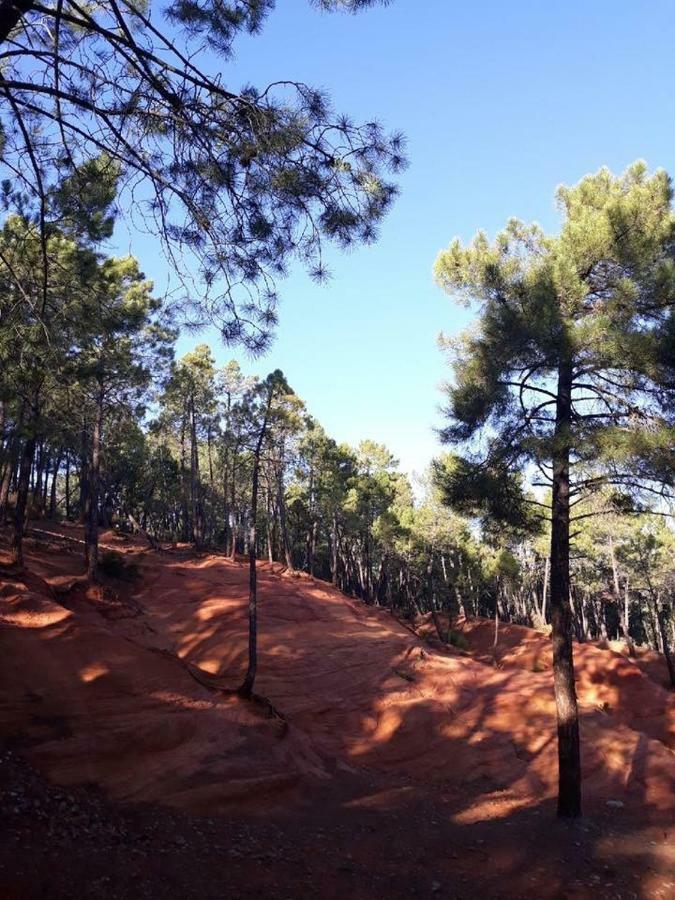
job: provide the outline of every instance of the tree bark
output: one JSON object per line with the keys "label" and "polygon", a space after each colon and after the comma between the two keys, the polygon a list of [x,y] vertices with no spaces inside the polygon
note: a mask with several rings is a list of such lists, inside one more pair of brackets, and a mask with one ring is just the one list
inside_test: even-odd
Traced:
{"label": "tree bark", "polygon": [[12,546],[12,560],[19,565],[23,565],[23,541],[28,497],[30,488],[30,477],[36,446],[36,437],[29,435],[25,441],[20,462],[15,510],[14,531]]}
{"label": "tree bark", "polygon": [[0,524],[4,524],[6,520],[10,489],[16,469],[20,446],[20,434],[24,418],[24,405],[22,404],[14,430],[8,439],[8,446],[7,457],[0,487]]}
{"label": "tree bark", "polygon": [[67,450],[65,463],[66,467],[65,476],[65,510],[66,520],[70,520],[71,512],[70,478],[70,454]]}
{"label": "tree bark", "polygon": [[337,586],[338,582],[338,532],[337,513],[334,511],[332,518],[331,541],[331,581],[334,586]]}
{"label": "tree bark", "polygon": [[280,537],[286,565],[289,570],[293,571],[294,567],[288,534],[286,515],[283,476],[283,468],[281,464],[276,472],[277,488],[277,503],[279,518]]}
{"label": "tree bark", "polygon": [[194,404],[194,397],[190,397],[190,429],[191,451],[191,492],[193,527],[193,538],[195,549],[199,552],[203,549],[205,537],[204,519],[198,449],[196,423],[196,414]]}
{"label": "tree bark", "polygon": [[264,417],[254,452],[253,462],[250,517],[248,541],[249,575],[249,589],[248,612],[249,619],[248,652],[248,666],[245,678],[238,692],[242,697],[251,698],[257,670],[257,581],[256,558],[256,526],[259,480],[260,458],[262,448],[266,433],[274,392],[274,385],[270,385]]}
{"label": "tree bark", "polygon": [[542,625],[546,625],[546,618],[547,594],[549,586],[550,576],[550,556],[547,556],[545,562],[544,580],[543,585],[542,593],[541,616]]}
{"label": "tree bark", "polygon": [[58,451],[54,458],[54,466],[52,475],[49,510],[49,517],[52,521],[56,515],[56,509],[57,503],[56,499],[58,474],[60,469],[62,457],[62,452]]}
{"label": "tree bark", "polygon": [[562,359],[559,365],[553,455],[553,483],[550,568],[551,572],[550,598],[552,633],[554,685],[557,715],[559,773],[558,817],[577,817],[581,815],[581,776],[579,722],[574,673],[570,597],[570,567],[569,563],[570,527],[570,434],[572,407],[572,363],[567,359]]}
{"label": "tree bark", "polygon": [[87,575],[91,582],[97,581],[98,557],[98,516],[102,429],[103,425],[103,387],[99,386],[97,398],[97,406],[93,425],[91,445],[91,460],[88,470],[88,487],[86,496],[85,517],[85,555]]}

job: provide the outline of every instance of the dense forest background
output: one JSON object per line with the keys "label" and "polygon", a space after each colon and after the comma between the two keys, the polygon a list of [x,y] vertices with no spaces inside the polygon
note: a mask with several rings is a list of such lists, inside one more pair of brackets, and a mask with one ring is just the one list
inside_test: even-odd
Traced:
{"label": "dense forest background", "polygon": [[[534,514],[526,529],[495,526],[481,530],[476,520],[452,510],[444,501],[438,475],[454,463],[450,455],[438,459],[432,469],[413,484],[386,447],[368,440],[353,448],[332,440],[279,371],[264,378],[243,373],[236,361],[218,369],[208,345],[201,344],[179,360],[171,359],[175,334],[162,323],[162,311],[133,259],[99,261],[107,298],[96,317],[73,319],[82,333],[48,337],[28,319],[16,317],[15,328],[30,331],[34,354],[21,353],[14,366],[3,368],[0,512],[3,522],[14,517],[15,507],[27,506],[28,529],[37,518],[88,522],[88,552],[94,557],[98,526],[144,534],[150,546],[179,541],[233,556],[248,554],[252,472],[256,447],[262,434],[255,552],[258,556],[327,580],[369,604],[383,605],[404,616],[444,612],[454,616],[488,616],[545,629],[548,623],[549,527]],[[572,599],[576,639],[622,639],[666,651],[672,646],[675,536],[662,515],[607,512],[605,497],[598,496],[575,526]],[[436,618],[440,638],[461,644],[461,635]],[[60,306],[59,322],[72,313]]]}

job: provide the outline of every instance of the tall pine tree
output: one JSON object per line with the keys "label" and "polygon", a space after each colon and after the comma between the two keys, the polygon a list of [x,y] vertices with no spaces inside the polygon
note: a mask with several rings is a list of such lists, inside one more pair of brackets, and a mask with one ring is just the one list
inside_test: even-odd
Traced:
{"label": "tall pine tree", "polygon": [[[546,236],[539,227],[512,220],[492,243],[480,232],[468,247],[455,240],[437,259],[434,275],[447,292],[481,306],[475,327],[455,341],[454,382],[448,389],[448,423],[443,438],[462,447],[466,457],[442,476],[447,500],[466,494],[468,484],[478,499],[489,505],[502,480],[509,479],[512,494],[514,472],[534,473],[535,482],[551,489],[550,595],[559,758],[558,815],[568,817],[581,815],[581,780],[579,726],[573,663],[570,588],[570,523],[575,520],[574,508],[594,490],[612,488],[614,505],[651,497],[673,496],[675,384],[675,237],[671,182],[663,170],[649,175],[644,164],[638,162],[617,178],[604,168],[572,188],[559,188],[557,198],[563,221],[559,236]],[[512,503],[503,503],[501,512],[507,516]]]}

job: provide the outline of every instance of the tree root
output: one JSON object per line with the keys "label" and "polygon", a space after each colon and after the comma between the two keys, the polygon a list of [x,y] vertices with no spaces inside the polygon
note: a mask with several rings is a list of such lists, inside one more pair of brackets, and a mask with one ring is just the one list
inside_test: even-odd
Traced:
{"label": "tree root", "polygon": [[282,737],[288,729],[288,723],[285,717],[272,703],[268,698],[253,692],[242,692],[241,688],[231,688],[224,685],[220,677],[207,672],[192,663],[185,663],[181,660],[182,664],[196,681],[210,691],[228,696],[236,696],[253,704],[263,710],[265,718],[274,720],[282,725]]}

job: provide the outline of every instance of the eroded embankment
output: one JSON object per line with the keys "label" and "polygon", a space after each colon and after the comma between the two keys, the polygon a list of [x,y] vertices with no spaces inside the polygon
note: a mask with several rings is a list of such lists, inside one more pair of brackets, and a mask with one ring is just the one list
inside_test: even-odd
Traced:
{"label": "eroded embankment", "polygon": [[[115,584],[116,596],[71,585],[81,563],[74,552],[28,549],[28,577],[3,575],[0,590],[0,732],[52,778],[63,783],[97,782],[115,799],[157,801],[197,811],[216,811],[242,805],[253,810],[309,801],[314,787],[364,773],[383,785],[430,785],[455,799],[459,817],[468,822],[540,802],[555,791],[556,755],[551,673],[516,664],[496,667],[470,655],[434,649],[384,611],[365,607],[321,582],[260,565],[260,650],[258,687],[288,719],[286,731],[241,700],[208,691],[191,677],[183,662],[194,664],[236,687],[246,666],[246,567],[217,556],[193,559],[188,552],[144,553],[131,546],[140,574],[134,582]],[[610,651],[578,653],[586,797],[590,801],[620,800],[655,822],[672,815],[675,758],[666,745],[673,720],[673,699],[633,666],[629,673]]]}

